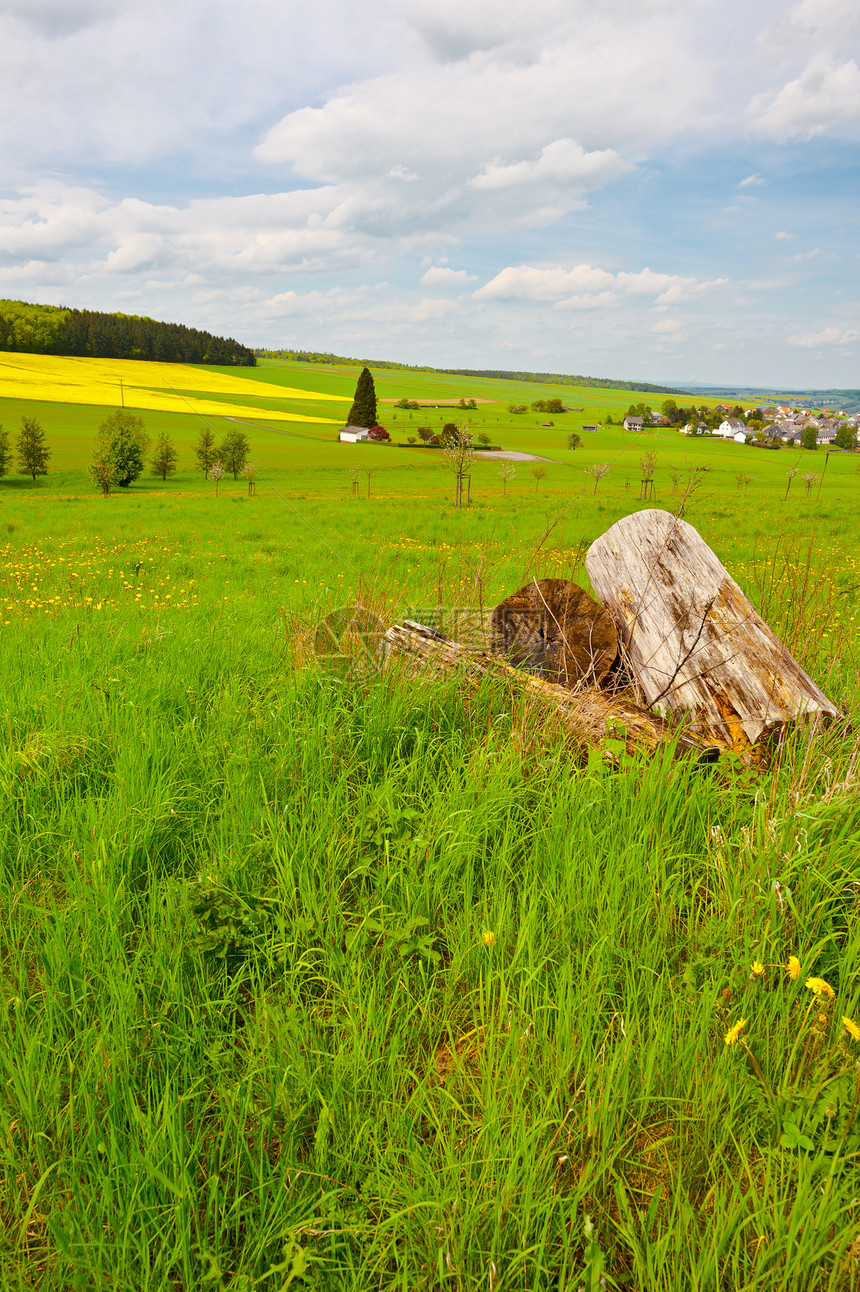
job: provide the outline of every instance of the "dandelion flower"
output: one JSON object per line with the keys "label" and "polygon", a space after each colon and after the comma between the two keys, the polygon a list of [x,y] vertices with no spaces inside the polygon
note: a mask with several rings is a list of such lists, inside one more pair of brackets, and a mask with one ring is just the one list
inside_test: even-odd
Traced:
{"label": "dandelion flower", "polygon": [[823,995],[829,1000],[835,999],[835,993],[831,986],[823,979],[818,977],[812,977],[806,980],[805,986],[817,996]]}
{"label": "dandelion flower", "polygon": [[496,944],[496,940],[494,932],[490,930],[486,930],[483,934],[483,942],[485,946],[490,947],[494,946]]}
{"label": "dandelion flower", "polygon": [[791,980],[795,981],[799,978],[801,971],[801,967],[799,959],[795,956],[790,956],[787,963],[786,968],[787,971]]}
{"label": "dandelion flower", "polygon": [[742,1018],[729,1028],[725,1036],[724,1041],[727,1046],[731,1046],[737,1043],[744,1028],[745,1028],[747,1020]]}
{"label": "dandelion flower", "polygon": [[843,1016],[842,1021],[844,1027],[851,1038],[856,1041],[860,1041],[860,1027],[849,1018],[847,1016]]}
{"label": "dandelion flower", "polygon": [[764,965],[760,962],[754,960],[751,965],[751,974],[755,977],[760,977],[764,975],[765,969]]}

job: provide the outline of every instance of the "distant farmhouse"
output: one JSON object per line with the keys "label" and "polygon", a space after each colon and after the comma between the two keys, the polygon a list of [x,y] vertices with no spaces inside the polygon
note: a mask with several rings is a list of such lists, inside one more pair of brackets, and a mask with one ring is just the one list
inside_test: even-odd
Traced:
{"label": "distant farmhouse", "polygon": [[623,419],[623,428],[628,431],[642,432],[645,419],[641,416],[628,416]]}
{"label": "distant farmhouse", "polygon": [[339,431],[339,442],[353,443],[361,441],[367,441],[369,438],[369,428],[348,426]]}

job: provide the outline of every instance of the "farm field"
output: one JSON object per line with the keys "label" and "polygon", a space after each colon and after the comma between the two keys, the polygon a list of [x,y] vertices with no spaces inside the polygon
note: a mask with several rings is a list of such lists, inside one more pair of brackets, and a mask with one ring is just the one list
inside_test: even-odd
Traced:
{"label": "farm field", "polygon": [[[180,472],[166,483],[148,475],[102,499],[85,473],[98,423],[113,405],[0,399],[0,421],[14,434],[23,414],[40,419],[54,453],[48,477],[0,479],[0,1021],[6,1042],[0,1051],[0,1287],[450,1289],[844,1289],[860,1285],[860,996],[858,739],[849,733],[797,730],[764,770],[573,750],[508,687],[414,684],[395,670],[349,678],[319,662],[313,632],[325,614],[361,601],[387,622],[408,613],[488,608],[533,576],[584,576],[583,550],[619,517],[649,505],[675,510],[696,467],[707,466],[684,511],[812,676],[857,721],[859,456],[760,450],[665,432],[632,438],[613,425],[568,451],[567,432],[627,410],[635,392],[530,386],[385,370],[376,376],[379,398],[497,398],[461,415],[505,447],[549,460],[519,463],[505,488],[496,461],[475,462],[470,509],[453,508],[453,477],[431,450],[398,446],[416,427],[451,420],[450,410],[383,411],[395,445],[337,445],[322,394],[351,400],[356,374],[275,362],[223,375],[266,393],[218,392],[247,413],[258,491],[225,477],[218,494],[192,465],[200,417],[156,408],[144,414],[150,435],[168,431],[180,451]],[[507,405],[559,393],[581,413],[510,416]],[[278,427],[269,385],[283,386],[303,421]],[[654,502],[640,501],[639,457],[656,453]],[[610,464],[596,491],[585,467]]]}

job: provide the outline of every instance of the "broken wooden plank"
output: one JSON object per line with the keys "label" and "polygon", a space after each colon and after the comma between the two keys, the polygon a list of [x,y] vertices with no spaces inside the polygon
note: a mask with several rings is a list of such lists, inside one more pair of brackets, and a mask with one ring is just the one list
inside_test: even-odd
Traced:
{"label": "broken wooden plank", "polygon": [[579,585],[564,579],[544,579],[532,581],[504,600],[492,612],[490,624],[491,652],[504,656],[511,664],[565,685],[586,681],[599,686],[615,662],[618,652],[618,636],[613,617]]}
{"label": "broken wooden plank", "polygon": [[837,718],[838,709],[803,670],[757,612],[694,527],[665,511],[650,509],[622,518],[591,545],[584,562],[595,592],[616,620],[630,669],[648,707],[686,717],[701,738],[722,740],[738,750],[747,748],[803,714]]}
{"label": "broken wooden plank", "polygon": [[444,675],[460,673],[474,683],[489,675],[507,678],[521,688],[522,692],[553,714],[572,738],[581,746],[599,748],[608,739],[623,738],[629,753],[638,748],[654,752],[666,741],[677,741],[677,751],[694,755],[702,761],[711,762],[729,748],[722,740],[706,741],[637,706],[622,696],[610,694],[592,686],[568,687],[547,681],[511,666],[505,660],[444,638],[432,628],[407,620],[388,629],[382,638],[385,663],[398,660],[414,673]]}

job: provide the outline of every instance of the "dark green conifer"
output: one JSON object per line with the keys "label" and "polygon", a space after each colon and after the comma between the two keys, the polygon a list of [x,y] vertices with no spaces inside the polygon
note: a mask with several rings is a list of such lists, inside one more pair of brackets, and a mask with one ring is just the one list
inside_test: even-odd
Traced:
{"label": "dark green conifer", "polygon": [[375,389],[373,377],[369,369],[365,365],[358,379],[353,404],[349,414],[347,425],[359,427],[371,428],[377,424],[377,413]]}

